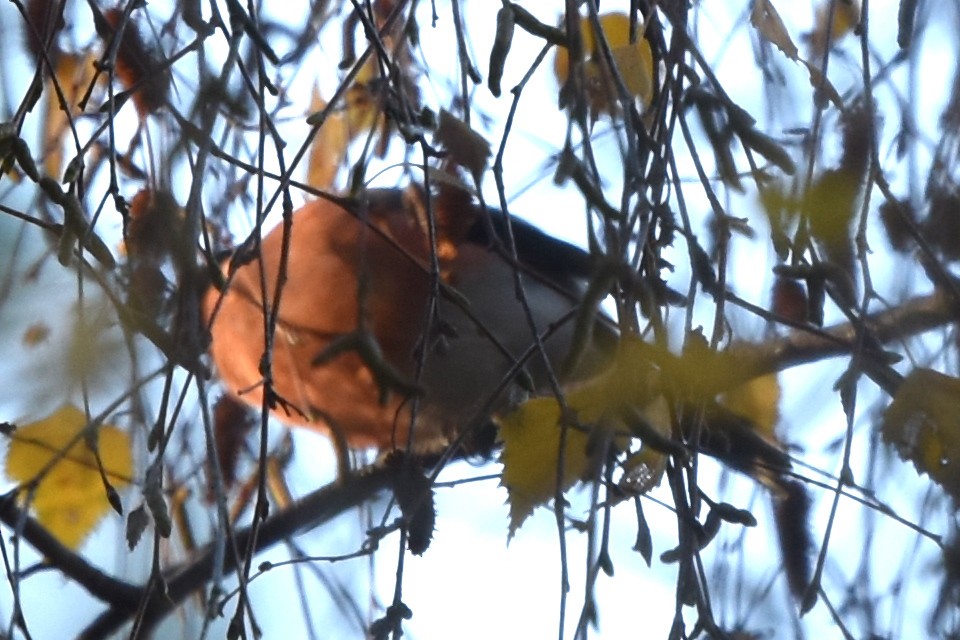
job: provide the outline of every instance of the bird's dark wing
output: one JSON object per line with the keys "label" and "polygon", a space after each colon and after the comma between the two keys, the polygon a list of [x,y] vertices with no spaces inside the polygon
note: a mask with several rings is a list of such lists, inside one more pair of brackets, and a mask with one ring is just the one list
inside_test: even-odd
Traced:
{"label": "bird's dark wing", "polygon": [[[541,277],[567,288],[576,282],[582,282],[589,278],[593,269],[593,262],[589,253],[574,245],[549,235],[530,223],[516,217],[511,216],[509,221],[515,244],[519,264]],[[502,212],[488,208],[486,217],[479,216],[468,232],[467,241],[484,244],[501,253],[509,260],[507,218]]]}

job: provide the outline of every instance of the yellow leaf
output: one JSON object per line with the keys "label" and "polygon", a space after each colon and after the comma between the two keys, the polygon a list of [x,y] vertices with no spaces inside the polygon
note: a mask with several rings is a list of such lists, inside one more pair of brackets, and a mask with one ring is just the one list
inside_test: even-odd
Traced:
{"label": "yellow leaf", "polygon": [[[351,138],[346,115],[342,113],[331,111],[321,125],[310,149],[307,177],[307,182],[313,187],[319,189],[330,189],[335,186],[334,182],[345,157]],[[320,95],[319,88],[315,86],[313,92],[310,109],[311,113],[321,112],[327,104]]]}
{"label": "yellow leaf", "polygon": [[664,367],[664,374],[669,380],[679,399],[685,402],[697,404],[714,402],[719,391],[730,388],[730,381],[739,377],[745,365],[744,360],[733,352],[717,350],[711,347],[699,330],[688,335],[682,354],[679,358],[667,360]]}
{"label": "yellow leaf", "polygon": [[627,90],[631,95],[640,99],[644,107],[649,106],[653,98],[653,59],[650,44],[646,39],[642,38],[635,43],[617,47],[612,50],[613,58],[624,82]]}
{"label": "yellow leaf", "polygon": [[[639,99],[644,107],[649,106],[653,98],[654,76],[652,49],[648,41],[641,33],[635,43],[630,43],[630,18],[624,13],[608,13],[598,17],[604,37],[610,49],[616,69],[630,95]],[[580,19],[584,55],[588,57],[583,62],[587,93],[593,113],[612,113],[616,107],[616,94],[612,75],[607,68],[597,42],[589,19],[585,17]],[[564,47],[558,47],[554,63],[554,72],[559,84],[564,85],[569,75],[570,63],[568,50]]]}
{"label": "yellow leaf", "polygon": [[883,440],[895,448],[902,458],[913,463],[918,472],[927,474],[956,500],[960,500],[960,380],[929,369],[914,369],[904,380],[883,416]]}
{"label": "yellow leaf", "polygon": [[375,57],[371,56],[357,74],[352,85],[348,89],[344,97],[346,120],[351,139],[369,130],[375,126],[381,113],[380,105],[374,88],[380,80],[379,73],[379,67]]}
{"label": "yellow leaf", "polygon": [[824,172],[810,187],[799,202],[799,207],[809,219],[811,233],[816,240],[830,246],[839,244],[844,246],[852,241],[853,225],[858,209],[857,202],[862,186],[860,175],[846,171],[841,168]]}
{"label": "yellow leaf", "polygon": [[655,349],[636,336],[623,336],[619,344],[616,353],[607,369],[598,375],[575,386],[568,396],[570,406],[576,410],[581,420],[594,422],[611,413],[618,413],[623,407],[645,407],[653,400],[660,396],[659,379],[653,365]]}
{"label": "yellow leaf", "polygon": [[[566,396],[567,404],[576,420],[576,426],[567,426],[562,471],[559,490],[564,493],[580,479],[590,476],[595,465],[589,443],[602,440],[594,437],[599,429],[606,429],[612,438],[623,441],[628,430],[623,426],[622,417],[626,407],[644,408],[657,394],[654,370],[650,363],[648,345],[636,338],[624,338],[609,368],[599,375],[573,387]],[[500,420],[500,438],[504,446],[500,457],[503,465],[502,484],[507,488],[510,507],[510,536],[514,533],[537,506],[544,504],[557,494],[560,441],[563,430],[560,405],[555,397],[543,397],[529,400]]]}
{"label": "yellow leaf", "polygon": [[310,106],[311,113],[306,122],[312,126],[319,124],[320,128],[312,143],[308,172],[308,181],[311,186],[320,189],[332,188],[341,164],[346,157],[348,146],[360,136],[367,133],[381,122],[382,110],[375,87],[379,81],[379,72],[375,57],[371,57],[357,73],[352,83],[343,95],[342,107],[338,104],[338,109],[327,111],[325,119],[320,122],[319,115],[325,111],[327,104],[315,85]]}
{"label": "yellow leaf", "polygon": [[[29,505],[39,520],[57,539],[70,548],[77,548],[107,512],[110,506],[100,469],[83,433],[88,424],[84,413],[71,405],[66,405],[43,420],[18,428],[13,435],[5,459],[6,475],[19,483],[21,499],[30,499]],[[127,434],[112,425],[103,424],[96,429],[96,442],[106,478],[113,488],[129,485],[132,470],[131,446]]]}
{"label": "yellow leaf", "polygon": [[773,437],[775,428],[780,416],[779,407],[781,392],[777,374],[771,373],[754,379],[726,393],[723,398],[721,404],[729,410],[749,420],[759,431],[768,436]]}
{"label": "yellow leaf", "polygon": [[902,459],[912,461],[918,472],[927,474],[956,500],[960,500],[960,380],[932,370],[918,368],[911,372],[901,385],[883,417],[882,438],[896,449]]}
{"label": "yellow leaf", "polygon": [[[822,57],[827,48],[851,32],[860,20],[860,0],[822,0],[816,11],[814,29],[809,35],[809,43],[815,59]],[[831,25],[830,17],[831,5],[833,9],[833,16]]]}
{"label": "yellow leaf", "polygon": [[[535,398],[527,402],[500,421],[500,438],[504,444],[500,459],[504,468],[501,481],[508,491],[510,507],[510,536],[514,534],[535,507],[547,502],[557,494],[558,467],[557,463],[562,430],[560,426],[561,409],[555,398]],[[567,427],[560,491],[565,492],[589,470],[589,456],[587,452],[588,435],[579,429]]]}

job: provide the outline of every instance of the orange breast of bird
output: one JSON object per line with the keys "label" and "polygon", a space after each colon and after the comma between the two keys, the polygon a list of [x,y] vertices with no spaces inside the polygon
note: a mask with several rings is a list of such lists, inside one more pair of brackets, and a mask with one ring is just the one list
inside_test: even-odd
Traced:
{"label": "orange breast of bird", "polygon": [[[330,202],[317,199],[296,212],[290,233],[272,352],[272,390],[277,396],[273,413],[286,423],[339,432],[351,447],[381,446],[405,442],[410,415],[402,409],[407,399],[394,392],[381,402],[382,391],[369,367],[355,350],[348,349],[317,366],[313,362],[334,340],[365,328],[375,337],[385,359],[403,375],[413,377],[414,356],[429,299],[429,278],[420,262],[378,231],[378,225],[366,226],[355,215]],[[272,305],[281,269],[284,235],[282,227],[277,227],[263,239],[259,258],[238,268],[224,293],[211,289],[204,299],[204,311],[211,324],[211,354],[226,388],[254,406],[261,404],[265,387],[261,363],[265,352],[264,297]],[[386,207],[400,207],[392,192],[371,199],[369,218],[385,227]],[[361,295],[361,278],[366,288]]]}
{"label": "orange breast of bird", "polygon": [[[533,314],[533,326],[515,292],[515,267],[486,241],[466,240],[481,222],[479,209],[465,197],[434,197],[428,213],[422,191],[410,189],[368,191],[361,205],[349,211],[330,201],[314,200],[293,215],[272,352],[273,414],[288,424],[332,432],[350,447],[406,448],[412,422],[414,450],[435,450],[486,410],[495,410],[517,397],[517,363],[526,355],[529,378],[541,386],[545,377],[544,357],[530,355],[536,331],[550,336],[545,342],[548,359],[557,367],[565,355],[572,331],[571,312],[576,296],[550,282],[527,273],[524,286]],[[259,258],[238,267],[224,291],[212,290],[205,295],[204,309],[211,331],[211,355],[227,390],[255,407],[263,403],[264,295],[271,305],[280,273],[284,233],[281,225],[264,237]],[[317,362],[332,344],[358,332],[374,341],[383,363],[409,386],[405,392],[384,381],[376,365],[349,347]],[[434,254],[440,274],[439,282],[430,276]],[[428,232],[427,219],[435,220],[433,240]]]}

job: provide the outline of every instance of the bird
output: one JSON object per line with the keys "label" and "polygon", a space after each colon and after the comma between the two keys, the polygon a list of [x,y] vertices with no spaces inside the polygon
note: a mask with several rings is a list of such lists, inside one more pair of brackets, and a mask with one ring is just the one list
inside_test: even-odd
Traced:
{"label": "bird", "polygon": [[[598,268],[589,252],[548,235],[528,223],[477,203],[469,193],[447,187],[435,193],[413,184],[406,188],[369,189],[352,198],[319,198],[306,204],[257,243],[244,243],[222,266],[222,285],[208,288],[201,303],[210,338],[209,350],[222,383],[233,397],[258,408],[265,403],[280,422],[330,434],[339,452],[370,447],[386,452],[400,450],[430,456],[457,442],[469,454],[471,439],[462,437],[469,425],[478,425],[477,441],[489,433],[490,418],[519,404],[527,395],[558,390],[599,375],[612,360],[620,337],[617,327],[599,311],[587,318],[586,344],[578,345],[586,287]],[[708,398],[697,398],[690,407],[680,408],[681,419],[662,451],[683,459],[692,446],[771,488],[790,587],[799,599],[809,583],[809,536],[805,528],[810,502],[802,485],[791,478],[791,457],[746,419]],[[650,350],[664,372],[682,366],[675,356]]]}
{"label": "bird", "polygon": [[[500,211],[479,206],[470,194],[448,186],[434,193],[415,185],[405,188],[368,189],[355,198],[317,198],[293,213],[288,232],[280,225],[264,236],[256,252],[238,251],[222,265],[224,286],[207,290],[202,305],[210,336],[210,353],[227,392],[255,407],[267,400],[273,415],[285,424],[327,433],[345,447],[436,451],[456,439],[464,428],[536,391],[543,391],[551,380],[575,378],[561,373],[572,343],[579,304],[593,265],[588,252],[546,234],[518,218],[508,220]],[[267,386],[264,375],[265,315],[279,289]],[[603,357],[586,357],[577,369],[581,377],[602,366]],[[614,334],[605,329],[597,342],[610,341]]]}

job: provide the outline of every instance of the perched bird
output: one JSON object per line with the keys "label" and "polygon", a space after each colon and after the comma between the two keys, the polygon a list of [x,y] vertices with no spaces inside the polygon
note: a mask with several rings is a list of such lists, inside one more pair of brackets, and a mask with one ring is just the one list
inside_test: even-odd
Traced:
{"label": "perched bird", "polygon": [[230,393],[258,407],[264,395],[265,312],[271,310],[281,282],[272,352],[271,410],[282,422],[327,431],[347,447],[407,448],[436,451],[481,413],[502,408],[526,391],[546,388],[548,366],[557,376],[569,349],[582,283],[590,273],[590,258],[583,250],[548,236],[521,220],[511,220],[518,260],[508,247],[504,216],[476,206],[468,195],[448,187],[428,200],[423,188],[368,190],[352,205],[318,198],[294,213],[287,238],[282,225],[271,231],[248,261],[237,258],[224,264],[226,287],[208,291],[203,304],[212,339],[210,350],[219,374]]}
{"label": "perched bird", "polygon": [[[468,425],[484,425],[484,418],[519,402],[528,391],[550,392],[550,373],[562,385],[599,373],[610,360],[619,335],[605,319],[596,317],[573,367],[568,366],[582,294],[593,267],[588,254],[519,220],[508,221],[498,212],[481,208],[465,193],[447,188],[430,197],[422,188],[368,190],[356,201],[314,200],[293,214],[290,226],[272,229],[255,251],[242,247],[223,265],[225,285],[207,291],[202,304],[211,334],[210,352],[227,391],[249,404],[260,407],[268,388],[267,402],[277,419],[331,434],[340,449],[371,447],[434,453],[455,440]],[[791,588],[799,598],[809,581],[808,499],[803,486],[790,478],[791,460],[779,444],[763,435],[749,420],[702,396],[676,411],[682,417],[663,452],[681,456],[693,446],[771,488]],[[664,371],[676,368],[680,360],[670,354],[651,351]],[[273,349],[264,348],[270,331]],[[267,327],[272,313],[276,330]],[[263,372],[271,371],[269,386]]]}

